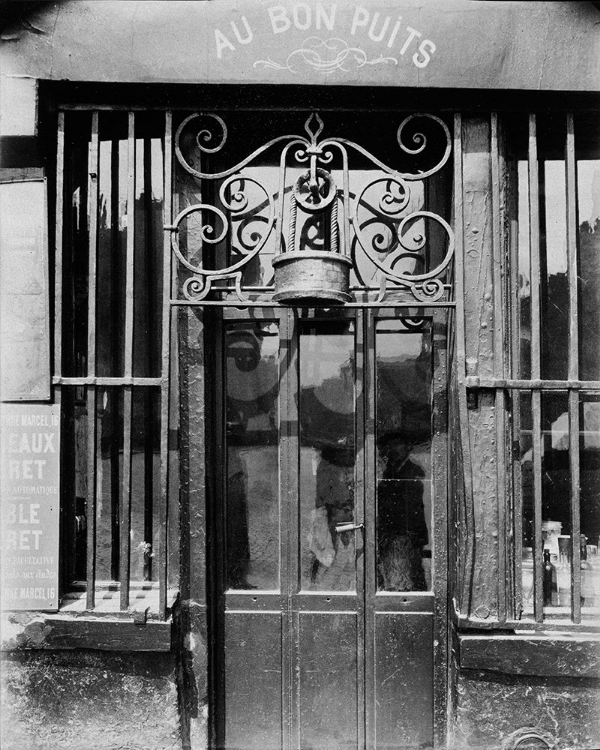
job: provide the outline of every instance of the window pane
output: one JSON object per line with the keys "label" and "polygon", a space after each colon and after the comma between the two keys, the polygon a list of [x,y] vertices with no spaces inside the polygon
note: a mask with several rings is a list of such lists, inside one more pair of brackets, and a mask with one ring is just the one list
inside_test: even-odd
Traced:
{"label": "window pane", "polygon": [[230,324],[226,326],[225,339],[227,482],[226,512],[227,566],[227,587],[239,589],[277,589],[279,585],[279,514],[278,389],[279,369],[278,360],[279,340],[276,322],[251,322],[242,324]]}
{"label": "window pane", "polygon": [[518,287],[516,324],[519,332],[519,348],[515,356],[519,358],[516,368],[518,378],[527,379],[531,378],[531,263],[530,254],[529,183],[528,162],[522,159],[517,162],[518,195],[517,215],[518,219],[518,229],[517,248],[518,266],[517,281]]}
{"label": "window pane", "polygon": [[[570,544],[571,526],[571,485],[569,451],[569,433],[568,398],[566,393],[542,393],[542,437],[543,445],[542,468],[542,532],[544,553],[549,552],[549,560],[546,555],[544,574],[544,607],[557,607],[561,602],[566,609],[570,604],[570,588],[571,566],[568,549]],[[570,610],[564,609],[560,613],[568,617]]]}
{"label": "window pane", "polygon": [[430,327],[425,323],[413,330],[398,319],[377,322],[375,345],[376,357],[376,440],[378,452],[377,473],[377,576],[379,589],[389,591],[422,591],[431,589],[431,394],[432,371]]}
{"label": "window pane", "polygon": [[96,438],[96,570],[97,581],[119,580],[119,556],[120,500],[122,488],[123,442],[123,394],[120,389],[111,387],[97,389]]}
{"label": "window pane", "polygon": [[533,467],[532,426],[532,404],[531,393],[527,392],[515,393],[518,412],[516,418],[518,422],[519,464],[517,468],[516,481],[520,481],[521,495],[522,530],[522,592],[523,614],[530,617],[533,613],[534,597],[533,587],[534,583],[534,573],[533,550],[535,534],[534,523],[534,490]]}
{"label": "window pane", "polygon": [[82,582],[86,580],[87,531],[90,490],[88,482],[87,457],[88,423],[86,392],[84,387],[63,388],[61,401],[62,419],[61,452],[61,494],[63,554],[63,589],[69,589],[74,581]]}
{"label": "window pane", "polygon": [[136,116],[136,175],[135,198],[134,301],[134,342],[133,375],[141,377],[155,377],[161,374],[161,337],[163,258],[163,149],[164,115],[152,118]]}
{"label": "window pane", "polygon": [[600,347],[597,343],[600,326],[600,118],[596,115],[575,118],[575,137],[577,164],[579,272],[579,312],[580,378],[586,380],[600,380]]}
{"label": "window pane", "polygon": [[122,376],[124,372],[124,331],[126,287],[127,217],[127,189],[128,163],[127,114],[100,113],[99,122],[99,182],[96,314],[97,318],[97,375],[102,376]]}
{"label": "window pane", "polygon": [[156,581],[155,556],[158,550],[159,512],[161,500],[160,495],[160,390],[155,388],[133,388],[133,397],[131,464],[131,515],[130,538],[130,576],[133,581]]}
{"label": "window pane", "polygon": [[540,186],[540,250],[541,278],[541,352],[542,356],[541,373],[544,379],[568,379],[569,284],[567,270],[568,266],[566,238],[566,178],[564,152],[566,137],[566,119],[564,115],[539,118],[538,137],[538,147]]}
{"label": "window pane", "polygon": [[65,156],[63,246],[62,353],[62,375],[67,376],[86,376],[88,351],[89,229],[88,185],[89,157],[91,134],[91,116],[87,113],[70,113],[65,119]]}
{"label": "window pane", "polygon": [[302,585],[304,589],[323,591],[350,591],[356,588],[355,547],[355,530],[337,530],[340,526],[353,524],[355,517],[355,394],[354,323],[348,320],[304,322],[300,332],[300,402],[299,407],[300,435],[300,534]]}

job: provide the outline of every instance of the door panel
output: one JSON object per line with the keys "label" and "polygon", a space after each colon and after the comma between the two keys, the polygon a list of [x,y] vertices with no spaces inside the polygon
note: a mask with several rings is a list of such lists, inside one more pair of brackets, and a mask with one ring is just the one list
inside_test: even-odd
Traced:
{"label": "door panel", "polygon": [[338,750],[357,747],[357,699],[358,671],[356,642],[357,638],[357,617],[355,612],[302,612],[297,615],[297,651],[299,744],[302,750]]}
{"label": "door panel", "polygon": [[434,357],[431,319],[404,319],[393,311],[331,311],[255,310],[250,313],[225,311],[218,336],[221,343],[215,382],[221,381],[222,427],[216,431],[222,477],[215,498],[215,601],[220,615],[214,620],[216,713],[216,746],[228,750],[283,748],[287,750],[427,748],[433,745],[434,537],[432,519],[434,476],[441,476],[432,442]]}
{"label": "door panel", "polygon": [[377,707],[375,741],[375,750],[411,750],[431,746],[433,732],[433,686],[432,629],[433,619],[430,613],[380,612],[375,615],[375,703]]}
{"label": "door panel", "polygon": [[227,612],[225,616],[225,659],[224,672],[225,732],[228,748],[255,750],[282,750],[282,696],[283,692],[282,655],[282,614],[278,612]]}

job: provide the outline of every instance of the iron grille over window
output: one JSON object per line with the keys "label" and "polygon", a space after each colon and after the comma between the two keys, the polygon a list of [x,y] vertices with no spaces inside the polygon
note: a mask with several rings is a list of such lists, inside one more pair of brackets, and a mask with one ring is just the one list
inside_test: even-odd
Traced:
{"label": "iron grille over window", "polygon": [[62,609],[73,611],[100,607],[107,611],[138,610],[164,615],[167,589],[167,507],[168,353],[168,327],[164,322],[164,305],[170,295],[163,260],[163,217],[165,154],[165,117],[108,112],[71,112],[60,115],[58,148],[55,384],[63,413],[62,463],[63,587]]}
{"label": "iron grille over window", "polygon": [[571,115],[530,116],[527,126],[512,134],[515,155],[513,166],[517,188],[514,209],[519,228],[513,239],[512,278],[514,303],[510,395],[515,445],[516,559],[522,582],[521,617],[537,621],[567,618],[576,623],[596,620],[600,609],[600,577],[598,549],[600,530],[600,197],[600,154],[597,116]]}

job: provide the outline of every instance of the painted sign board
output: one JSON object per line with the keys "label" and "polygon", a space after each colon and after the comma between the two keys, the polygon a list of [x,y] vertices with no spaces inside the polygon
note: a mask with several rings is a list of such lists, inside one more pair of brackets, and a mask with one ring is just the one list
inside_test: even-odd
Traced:
{"label": "painted sign board", "polygon": [[[6,401],[50,400],[50,346],[46,186],[41,170],[2,170],[0,178],[0,397]],[[28,172],[40,173],[35,179],[30,179]],[[16,175],[11,172],[23,172]]]}
{"label": "painted sign board", "polygon": [[0,52],[3,75],[67,81],[323,85],[575,91],[598,91],[600,87],[600,11],[588,2],[519,2],[460,0],[361,0],[357,3],[329,0],[175,0],[141,3],[134,0],[70,0],[44,5],[30,16],[30,24],[4,33],[12,40]]}
{"label": "painted sign board", "polygon": [[2,516],[1,541],[2,557],[1,582],[2,606],[3,610],[42,610],[51,611],[58,610],[59,476],[60,407],[55,405],[1,404],[0,409],[0,505]]}

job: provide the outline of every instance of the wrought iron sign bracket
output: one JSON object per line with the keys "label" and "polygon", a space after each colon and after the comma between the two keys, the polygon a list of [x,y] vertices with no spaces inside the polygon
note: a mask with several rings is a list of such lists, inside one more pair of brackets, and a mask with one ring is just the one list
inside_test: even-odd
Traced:
{"label": "wrought iron sign bracket", "polygon": [[[395,135],[400,150],[413,158],[425,151],[428,138],[419,130],[411,134],[412,146],[407,145],[406,131],[422,121],[439,130],[443,153],[429,169],[415,173],[396,171],[353,140],[337,137],[321,138],[325,125],[319,113],[311,113],[304,123],[305,134],[277,135],[231,167],[213,173],[200,168],[208,161],[220,163],[229,133],[224,119],[215,113],[192,114],[182,121],[175,134],[175,158],[195,185],[195,195],[210,196],[185,207],[164,229],[171,234],[170,246],[178,264],[177,302],[193,304],[227,303],[237,305],[254,302],[310,305],[363,304],[383,306],[401,298],[415,305],[451,303],[450,267],[454,252],[454,236],[448,221],[425,204],[425,180],[440,172],[449,159],[452,141],[444,120],[430,114],[413,114],[402,120]],[[428,260],[433,242],[426,227],[437,224],[435,262]],[[257,283],[250,270],[259,266],[263,275]],[[360,160],[363,166],[355,170],[353,160]],[[276,189],[272,172],[277,171]]]}

